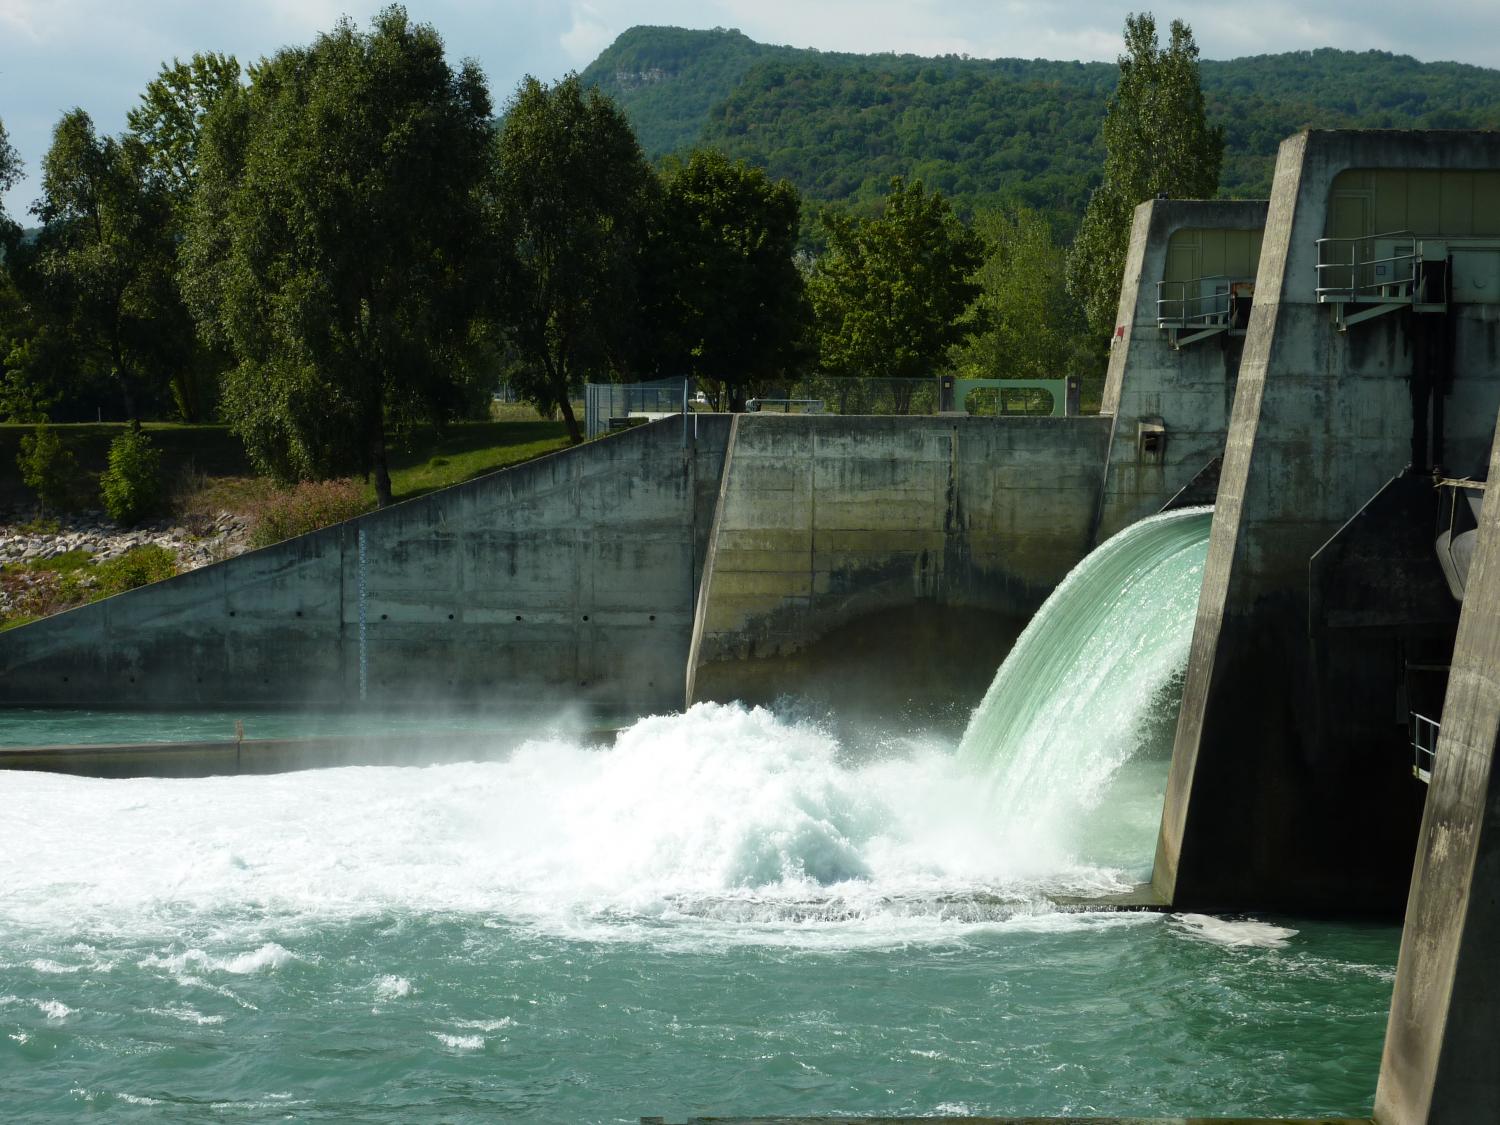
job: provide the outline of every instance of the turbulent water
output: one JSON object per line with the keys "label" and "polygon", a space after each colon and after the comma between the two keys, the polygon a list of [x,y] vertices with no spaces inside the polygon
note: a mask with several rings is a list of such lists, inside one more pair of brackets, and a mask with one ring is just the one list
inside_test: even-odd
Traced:
{"label": "turbulent water", "polygon": [[[0,1106],[24,1120],[71,1120],[90,1110],[145,1120],[629,1121],[715,1114],[1306,1114],[1367,1112],[1373,1089],[1398,937],[1392,927],[1059,910],[1048,897],[1124,890],[1145,872],[1160,806],[1161,758],[1114,748],[1086,804],[1111,811],[1108,848],[1094,846],[1047,801],[1008,805],[1002,774],[1024,755],[976,746],[977,717],[962,748],[937,738],[874,732],[857,738],[765,710],[707,704],[634,724],[607,750],[561,736],[529,742],[502,761],[192,780],[99,780],[0,773]],[[1053,741],[1061,772],[1097,747]],[[1153,737],[1137,723],[1131,747]]]}

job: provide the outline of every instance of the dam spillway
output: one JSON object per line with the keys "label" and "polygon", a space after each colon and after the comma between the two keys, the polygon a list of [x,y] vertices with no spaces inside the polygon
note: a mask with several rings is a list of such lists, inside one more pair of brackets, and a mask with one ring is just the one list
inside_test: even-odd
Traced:
{"label": "dam spillway", "polygon": [[[633,723],[604,751],[568,737],[535,738],[501,761],[177,780],[10,774],[0,796],[0,1032],[0,1091],[44,1121],[92,1110],[170,1120],[212,1111],[241,1117],[333,1115],[596,1121],[708,1112],[916,1114],[1309,1114],[1358,1110],[1370,1102],[1395,949],[1394,927],[1059,910],[1046,895],[1123,890],[1149,865],[1165,761],[1150,752],[1151,724],[1138,721],[1100,758],[1101,730],[1042,707],[1011,728],[1015,747],[1034,752],[1044,733],[1052,789],[1093,776],[1094,829],[1052,832],[1046,848],[1016,849],[1018,826],[1037,844],[1036,809],[1007,803],[1026,757],[993,736],[1040,668],[1053,666],[1062,692],[1092,693],[1092,706],[1176,710],[1172,692],[1207,513],[1186,511],[1151,521],[1109,543],[1060,590],[959,744],[932,732],[875,729],[846,733],[775,710],[708,703]],[[1149,631],[1154,653],[1124,642],[1087,666],[1033,654],[1095,654],[1084,634],[1142,626],[1141,600],[1175,604]],[[1127,825],[1101,859],[1098,826]]]}
{"label": "dam spillway", "polygon": [[1054,591],[1022,633],[969,722],[958,753],[986,781],[1000,818],[1009,826],[1018,847],[1071,832],[1074,845],[1126,864],[1151,846],[1157,825],[1148,812],[1145,823],[1131,823],[1136,807],[1108,804],[1109,787],[1138,754],[1154,760],[1129,771],[1132,782],[1160,789],[1178,711],[1207,548],[1212,508],[1192,508],[1158,515],[1131,525],[1091,552]]}

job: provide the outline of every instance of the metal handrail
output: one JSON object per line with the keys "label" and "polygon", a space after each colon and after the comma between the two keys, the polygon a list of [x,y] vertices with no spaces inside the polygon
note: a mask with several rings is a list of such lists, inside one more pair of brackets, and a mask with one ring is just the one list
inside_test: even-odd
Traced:
{"label": "metal handrail", "polygon": [[[1208,326],[1228,323],[1233,283],[1244,279],[1221,275],[1209,275],[1182,281],[1157,281],[1157,318],[1159,326],[1170,324]],[[1188,296],[1188,286],[1198,286],[1209,281],[1223,281],[1228,283],[1222,292],[1218,292]],[[1177,296],[1166,296],[1169,287],[1176,287]],[[1176,315],[1169,315],[1168,306],[1175,306]],[[1200,310],[1195,307],[1208,304],[1206,309]]]}
{"label": "metal handrail", "polygon": [[[1350,303],[1365,300],[1385,301],[1410,297],[1415,280],[1418,255],[1416,236],[1410,231],[1395,231],[1366,235],[1334,238],[1328,237],[1316,239],[1318,259],[1315,267],[1319,284],[1316,289],[1317,299],[1321,302],[1333,297],[1341,297]],[[1360,244],[1371,244],[1379,240],[1406,241],[1412,246],[1408,252],[1380,258],[1360,258]],[[1361,271],[1388,264],[1393,267],[1391,276],[1366,282],[1360,281]],[[1348,270],[1348,284],[1324,285],[1329,270]],[[1327,260],[1329,251],[1345,246],[1349,248],[1348,260]],[[1398,273],[1397,266],[1405,266],[1404,273]]]}
{"label": "metal handrail", "polygon": [[1440,723],[1413,710],[1409,715],[1410,742],[1413,752],[1413,773],[1420,779],[1425,781],[1429,780],[1433,768],[1440,730]]}

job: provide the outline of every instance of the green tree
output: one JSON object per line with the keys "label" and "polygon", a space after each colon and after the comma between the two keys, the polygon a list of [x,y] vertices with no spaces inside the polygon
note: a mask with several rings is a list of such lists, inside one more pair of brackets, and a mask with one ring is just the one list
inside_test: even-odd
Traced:
{"label": "green tree", "polygon": [[3,266],[3,260],[15,237],[19,233],[15,222],[5,213],[3,195],[13,187],[21,175],[22,167],[19,155],[10,141],[2,119],[0,119],[0,266]]}
{"label": "green tree", "polygon": [[34,329],[25,301],[14,280],[15,255],[21,228],[5,213],[3,195],[16,184],[22,170],[19,155],[11,144],[2,119],[0,122],[0,421],[37,420],[36,394],[20,375],[17,349],[23,346]]}
{"label": "green tree", "polygon": [[[198,180],[200,138],[209,113],[222,98],[238,90],[242,71],[233,55],[195,54],[188,63],[175,59],[148,84],[138,105],[128,113],[128,122],[145,155],[146,168],[169,201],[172,244],[180,251],[183,244]],[[198,421],[211,415],[228,358],[221,350],[206,347],[193,331],[190,317],[183,315],[161,324],[163,332],[176,331],[172,346],[180,361],[171,365],[171,391],[178,413],[187,421]],[[173,280],[182,299],[180,271],[174,271]]]}
{"label": "green tree", "polygon": [[623,112],[596,89],[585,89],[575,73],[549,87],[528,76],[508,103],[496,153],[497,226],[505,255],[501,317],[524,364],[512,375],[511,386],[545,413],[560,409],[574,443],[583,439],[570,402],[588,376],[607,377],[628,367],[632,353],[637,351],[638,267],[655,181]]}
{"label": "green tree", "polygon": [[140,104],[129,111],[127,118],[131,130],[144,145],[151,170],[159,176],[180,212],[186,212],[198,177],[198,151],[204,120],[221,98],[239,87],[242,69],[234,56],[212,53],[196,54],[186,64],[175,58],[145,87]]}
{"label": "green tree", "polygon": [[147,170],[146,151],[136,138],[99,136],[88,114],[76,108],[63,115],[42,165],[43,198],[32,208],[45,225],[39,243],[38,271],[47,290],[42,300],[51,330],[66,336],[80,362],[106,371],[120,396],[126,417],[134,418],[159,395],[175,368],[186,361],[182,346],[192,338],[173,281],[175,254],[167,196]]}
{"label": "green tree", "polygon": [[1053,239],[1052,228],[1044,217],[1024,206],[1002,211],[983,211],[974,217],[974,231],[984,242],[984,261],[974,276],[981,290],[969,312],[975,335],[952,350],[953,365],[967,377],[978,379],[1014,378],[1056,379],[1069,372],[1088,343],[1084,321],[1076,303],[1068,299],[1065,287],[1065,254]]}
{"label": "green tree", "polygon": [[379,12],[367,34],[346,20],[305,49],[287,49],[252,70],[249,88],[224,93],[206,119],[200,142],[199,182],[184,260],[185,288],[209,340],[226,346],[237,360],[225,379],[222,411],[259,467],[284,480],[324,478],[353,470],[373,475],[379,504],[392,502],[387,450],[390,439],[420,420],[439,424],[461,414],[471,400],[473,342],[492,270],[483,218],[492,108],[483,76],[472,62],[450,69],[438,34],[394,6]]}
{"label": "green tree", "polygon": [[77,464],[73,453],[64,446],[54,430],[44,423],[38,425],[32,433],[21,437],[17,462],[23,481],[37,496],[43,510],[61,510],[69,505],[77,475]]}
{"label": "green tree", "polygon": [[1159,195],[1175,198],[1210,198],[1217,192],[1224,151],[1224,129],[1207,123],[1199,72],[1198,51],[1189,26],[1175,19],[1171,24],[1169,46],[1160,49],[1155,20],[1150,13],[1128,15],[1125,26],[1125,54],[1119,57],[1119,85],[1106,110],[1102,133],[1106,149],[1103,180],[1091,197],[1068,261],[1068,290],[1083,305],[1090,329],[1105,336],[1113,331],[1132,216],[1136,204]]}
{"label": "green tree", "polygon": [[786,376],[805,356],[810,315],[802,279],[794,258],[799,228],[800,202],[795,189],[785,180],[772,182],[763,172],[713,150],[695,150],[685,163],[672,163],[665,169],[661,205],[648,252],[651,295],[646,320],[660,344],[658,366],[661,374],[686,374],[719,381],[730,389],[731,409],[741,409],[751,380]]}
{"label": "green tree", "polygon": [[898,177],[892,179],[882,214],[870,219],[832,212],[823,214],[829,250],[814,266],[807,283],[817,323],[821,368],[831,376],[917,379],[934,375],[948,350],[972,331],[963,314],[980,291],[971,278],[983,258],[980,240],[956,218],[941,193],[925,191],[919,180],[908,184]]}

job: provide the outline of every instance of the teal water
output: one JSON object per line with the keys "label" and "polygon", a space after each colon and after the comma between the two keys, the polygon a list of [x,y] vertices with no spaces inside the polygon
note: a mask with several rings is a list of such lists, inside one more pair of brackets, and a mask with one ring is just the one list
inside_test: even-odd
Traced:
{"label": "teal water", "polygon": [[[633,1122],[642,1115],[779,1114],[1357,1115],[1371,1105],[1399,936],[1397,928],[1294,920],[1060,911],[1048,896],[1125,890],[1150,864],[1165,765],[1152,709],[1173,707],[1171,644],[1119,648],[1158,669],[1128,691],[1093,687],[1119,678],[1107,667],[1062,673],[1064,685],[1101,706],[1144,692],[1128,736],[1064,712],[1039,712],[1035,723],[1074,725],[1052,752],[1059,785],[1095,778],[1070,804],[1014,799],[1012,767],[1040,732],[984,742],[978,714],[961,747],[938,737],[874,731],[853,735],[765,710],[707,704],[634,724],[605,750],[563,736],[533,740],[498,762],[342,769],[256,777],[108,780],[0,773],[0,1106],[19,1120],[217,1120]],[[1192,598],[1193,565],[1174,551],[1123,580],[1157,602]],[[1184,527],[1171,521],[1146,536],[1175,537]],[[1078,647],[1085,665],[1108,636]]]}
{"label": "teal water", "polygon": [[582,712],[561,719],[555,714],[440,713],[436,712],[387,713],[240,711],[180,712],[14,709],[0,716],[0,747],[158,743],[234,740],[236,722],[242,722],[246,739],[285,739],[439,734],[450,731],[488,731],[568,729],[581,730],[593,721]]}

